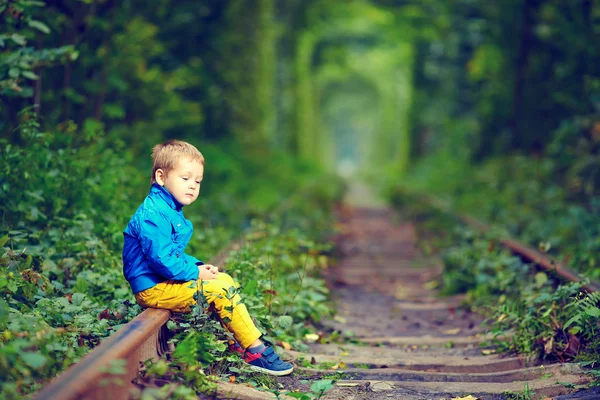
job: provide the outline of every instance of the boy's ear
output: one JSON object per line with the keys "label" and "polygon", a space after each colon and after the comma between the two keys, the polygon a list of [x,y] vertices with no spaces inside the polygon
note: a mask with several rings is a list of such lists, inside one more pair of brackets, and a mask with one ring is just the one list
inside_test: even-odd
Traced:
{"label": "boy's ear", "polygon": [[166,174],[164,170],[162,169],[157,169],[155,172],[155,180],[160,186],[164,186],[165,182]]}

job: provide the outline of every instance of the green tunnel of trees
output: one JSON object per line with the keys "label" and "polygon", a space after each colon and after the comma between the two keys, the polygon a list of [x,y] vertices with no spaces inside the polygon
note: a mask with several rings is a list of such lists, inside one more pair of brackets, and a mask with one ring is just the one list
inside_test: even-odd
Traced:
{"label": "green tunnel of trees", "polygon": [[339,2],[259,0],[156,2],[73,0],[49,2],[6,0],[1,3],[2,21],[2,104],[0,129],[8,140],[18,142],[19,111],[34,104],[45,129],[62,129],[71,120],[82,130],[104,129],[108,136],[121,138],[135,154],[142,154],[157,140],[173,137],[212,141],[230,137],[246,146],[285,151],[333,170],[341,161],[341,150],[356,142],[361,169],[401,173],[411,161],[439,147],[468,158],[479,159],[508,151],[541,152],[564,121],[595,114],[598,103],[598,3],[592,0],[512,0],[495,3],[473,0],[439,1],[388,0]]}

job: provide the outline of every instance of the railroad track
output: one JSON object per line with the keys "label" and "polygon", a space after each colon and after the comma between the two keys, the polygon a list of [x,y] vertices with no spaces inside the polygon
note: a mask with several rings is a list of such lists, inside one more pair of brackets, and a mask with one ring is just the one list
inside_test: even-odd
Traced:
{"label": "railroad track", "polygon": [[[284,357],[295,362],[297,369],[293,376],[278,378],[283,387],[308,391],[312,381],[330,378],[335,379],[335,386],[321,398],[328,399],[448,399],[470,395],[482,399],[503,399],[506,392],[522,393],[526,390],[534,391],[537,396],[551,397],[570,392],[568,387],[584,384],[589,380],[575,364],[542,364],[522,357],[503,357],[494,353],[494,348],[479,346],[488,340],[481,325],[482,317],[460,308],[461,296],[439,298],[434,288],[426,289],[427,283],[441,273],[442,266],[433,259],[424,258],[415,246],[415,228],[410,222],[395,221],[396,215],[386,207],[354,207],[339,216],[343,232],[339,247],[340,255],[338,264],[326,272],[339,312],[335,319],[324,323],[326,332],[339,332],[347,339],[340,343],[311,343],[307,352],[286,351]],[[147,359],[160,357],[166,350],[164,325],[170,317],[169,311],[152,309],[145,311],[37,394],[36,399],[126,399],[141,362]],[[221,383],[216,398],[258,399],[275,398],[272,394],[258,391],[243,385]],[[114,382],[115,377],[106,372],[117,359],[126,360],[126,374],[119,376],[123,386]],[[527,251],[519,254],[540,264],[545,259],[542,255],[523,246]],[[223,252],[212,264],[221,264],[228,252]],[[521,247],[513,247],[518,253]]]}

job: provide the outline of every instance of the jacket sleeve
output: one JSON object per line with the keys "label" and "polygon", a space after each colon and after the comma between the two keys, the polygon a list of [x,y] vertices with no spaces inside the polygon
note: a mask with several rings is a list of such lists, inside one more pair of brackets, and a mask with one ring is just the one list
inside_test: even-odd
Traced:
{"label": "jacket sleeve", "polygon": [[185,253],[183,248],[174,243],[171,237],[172,229],[171,224],[165,216],[159,213],[152,213],[145,216],[140,222],[140,233],[139,237],[142,250],[150,266],[155,273],[167,279],[182,281],[198,280],[199,272],[197,263],[201,263],[199,260]]}

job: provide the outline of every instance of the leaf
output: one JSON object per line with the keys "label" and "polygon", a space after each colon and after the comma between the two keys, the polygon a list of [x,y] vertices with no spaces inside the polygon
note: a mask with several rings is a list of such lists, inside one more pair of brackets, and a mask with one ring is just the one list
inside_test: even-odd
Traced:
{"label": "leaf", "polygon": [[37,76],[34,72],[27,70],[22,70],[21,73],[22,76],[31,80],[37,80],[38,78],[38,74]]}
{"label": "leaf", "polygon": [[577,315],[573,316],[569,321],[567,321],[563,327],[563,329],[567,329],[568,327],[574,323],[579,321],[581,317],[578,313]]}
{"label": "leaf", "polygon": [[25,37],[22,35],[15,33],[14,32],[11,36],[12,41],[16,43],[17,44],[24,46],[26,43]]}
{"label": "leaf", "polygon": [[547,281],[548,283],[548,277],[546,273],[542,272],[538,272],[535,276],[535,280],[538,287],[539,287],[543,286]]}
{"label": "leaf", "polygon": [[50,34],[50,29],[47,25],[40,21],[31,19],[28,22],[29,27],[36,29],[46,34]]}
{"label": "leaf", "polygon": [[304,339],[308,342],[315,342],[319,339],[319,335],[318,334],[314,334],[308,333],[309,334],[305,334]]}
{"label": "leaf", "polygon": [[29,7],[42,7],[46,5],[47,4],[43,1],[29,0],[21,0],[20,3]]}
{"label": "leaf", "polygon": [[244,294],[249,295],[254,293],[257,287],[257,281],[255,280],[249,280],[244,287],[243,292]]}
{"label": "leaf", "polygon": [[81,305],[84,300],[86,299],[86,295],[82,293],[73,293],[71,299],[73,304],[77,306]]}
{"label": "leaf", "polygon": [[171,320],[170,319],[167,323],[167,329],[169,329],[171,331],[175,330],[178,326],[179,325],[175,322]]}
{"label": "leaf", "polygon": [[8,241],[9,239],[8,234],[7,234],[1,238],[0,239],[0,247],[4,247]]}
{"label": "leaf", "polygon": [[288,342],[282,341],[281,343],[281,347],[282,347],[286,350],[291,350],[292,347],[291,346]]}
{"label": "leaf", "polygon": [[573,335],[576,335],[580,333],[581,332],[581,328],[578,326],[576,326],[574,327],[570,329],[569,328],[569,333]]}
{"label": "leaf", "polygon": [[439,286],[439,281],[435,280],[431,280],[423,284],[423,288],[429,290],[437,289]]}
{"label": "leaf", "polygon": [[38,352],[26,352],[21,355],[21,357],[26,364],[30,367],[36,369],[41,367],[46,364],[47,360],[45,356]]}
{"label": "leaf", "polygon": [[592,317],[599,318],[600,316],[600,309],[596,307],[589,307],[591,308],[586,308],[585,311],[586,314]]}
{"label": "leaf", "polygon": [[0,299],[0,329],[3,329],[6,323],[8,322],[9,318],[9,307],[7,302],[1,298]]}
{"label": "leaf", "polygon": [[12,281],[8,282],[6,288],[12,293],[16,293],[18,290],[18,285],[13,279]]}
{"label": "leaf", "polygon": [[310,391],[314,393],[320,394],[324,392],[333,388],[333,380],[325,379],[313,382],[310,388]]}
{"label": "leaf", "polygon": [[284,316],[280,316],[278,320],[279,324],[282,329],[287,329],[292,326],[293,320],[291,316],[283,315]]}
{"label": "leaf", "polygon": [[303,400],[309,400],[312,398],[307,395],[303,393],[293,392],[290,392],[286,393],[286,395],[291,397]]}

